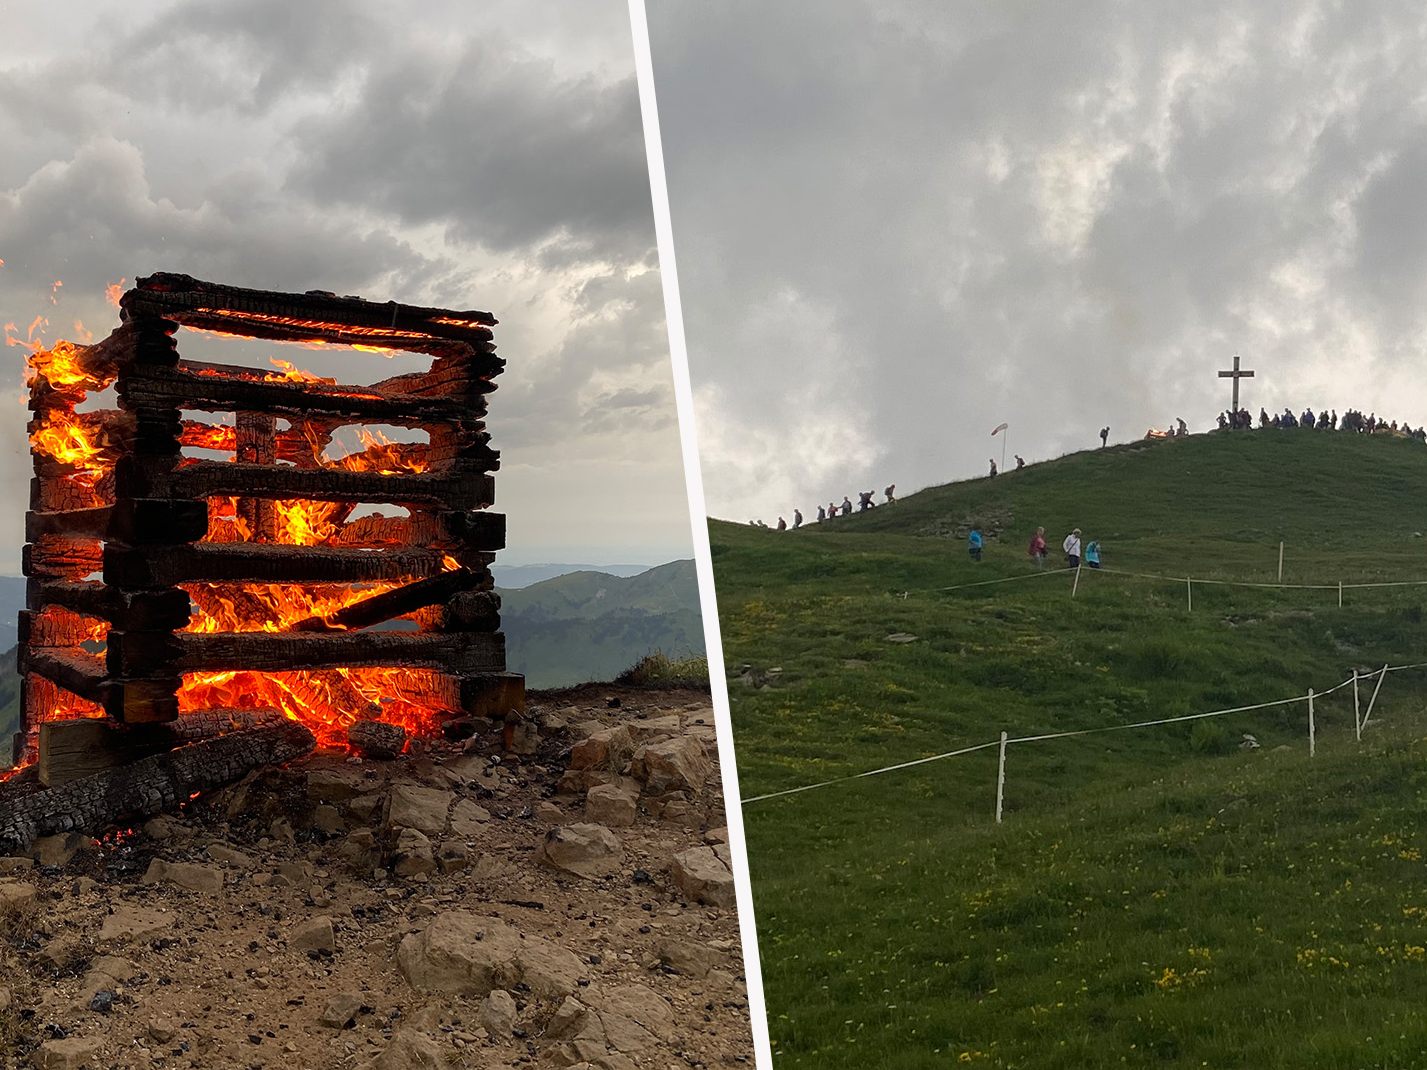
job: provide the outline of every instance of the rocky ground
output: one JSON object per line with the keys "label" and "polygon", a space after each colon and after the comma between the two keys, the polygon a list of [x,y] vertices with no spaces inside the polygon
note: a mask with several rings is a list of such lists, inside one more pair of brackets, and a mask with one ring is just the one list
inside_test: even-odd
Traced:
{"label": "rocky ground", "polygon": [[706,693],[588,690],[532,696],[530,721],[461,742],[419,742],[392,762],[321,753],[192,802],[184,811],[99,840],[53,837],[36,845],[35,858],[0,858],[0,1067],[404,1068],[595,1067],[616,1070],[753,1064],[749,1022],[717,769],[713,718]]}

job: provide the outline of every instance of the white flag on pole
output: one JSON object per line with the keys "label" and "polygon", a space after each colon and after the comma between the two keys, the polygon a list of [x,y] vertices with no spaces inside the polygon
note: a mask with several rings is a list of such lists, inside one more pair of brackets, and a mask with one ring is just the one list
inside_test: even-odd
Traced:
{"label": "white flag on pole", "polygon": [[992,438],[1003,431],[1008,429],[1008,423],[1004,422],[996,427],[991,433]]}

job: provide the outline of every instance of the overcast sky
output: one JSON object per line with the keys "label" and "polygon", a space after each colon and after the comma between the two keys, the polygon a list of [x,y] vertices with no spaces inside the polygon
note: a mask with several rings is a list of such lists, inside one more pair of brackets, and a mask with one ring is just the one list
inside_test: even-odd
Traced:
{"label": "overcast sky", "polygon": [[[657,562],[692,553],[626,5],[622,0],[379,3],[374,0],[255,0],[0,2],[0,320],[25,329],[38,313],[49,317],[48,338],[74,337],[76,319],[100,338],[118,323],[103,297],[106,284],[160,270],[269,289],[314,290],[494,312],[498,350],[509,363],[491,400],[490,428],[503,457],[496,507],[509,515],[509,547],[500,561]],[[20,403],[0,423],[0,486],[13,507],[0,513],[0,572],[16,572],[30,472]],[[394,373],[381,358],[286,352],[273,352],[344,381],[370,381]],[[6,348],[5,395],[18,398],[24,352]]]}
{"label": "overcast sky", "polygon": [[900,491],[982,473],[1001,448],[989,431],[1008,420],[1010,450],[1033,460],[1096,444],[1100,426],[1122,441],[1181,418],[1203,431],[1229,402],[1228,384],[1215,376],[1237,349],[1258,376],[1244,385],[1243,403],[1252,410],[1355,405],[1398,420],[1427,421],[1427,16],[1419,3],[1001,3],[817,0],[654,0],[650,5],[652,47],[709,510],[732,519],[767,518],[896,481]]}

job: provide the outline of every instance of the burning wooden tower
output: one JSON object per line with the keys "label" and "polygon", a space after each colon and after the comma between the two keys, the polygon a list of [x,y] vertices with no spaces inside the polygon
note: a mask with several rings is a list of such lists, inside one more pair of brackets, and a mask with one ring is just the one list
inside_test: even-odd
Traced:
{"label": "burning wooden tower", "polygon": [[[209,284],[182,275],[158,274],[140,280],[119,299],[122,324],[106,339],[89,347],[61,343],[31,359],[31,439],[35,468],[23,561],[29,596],[20,624],[23,727],[14,744],[17,764],[39,763],[42,783],[85,774],[103,758],[64,773],[47,767],[48,724],[86,719],[84,738],[109,741],[94,750],[133,756],[175,744],[190,717],[195,726],[241,715],[301,721],[324,744],[342,744],[353,722],[380,720],[421,735],[457,715],[505,716],[524,707],[523,678],[508,672],[489,566],[505,539],[504,516],[491,511],[498,458],[485,428],[486,400],[504,363],[495,353],[492,316],[314,293],[274,293]],[[363,386],[317,378],[279,360],[271,370],[183,359],[177,344],[193,334],[426,355],[430,367]],[[89,396],[113,387],[116,408],[81,410]],[[331,452],[356,433],[360,443],[334,458]],[[392,427],[400,442],[370,432],[372,425]]]}

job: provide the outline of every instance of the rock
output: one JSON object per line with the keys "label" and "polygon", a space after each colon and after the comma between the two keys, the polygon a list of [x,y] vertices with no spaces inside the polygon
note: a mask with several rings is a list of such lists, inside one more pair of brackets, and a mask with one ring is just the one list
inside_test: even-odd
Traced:
{"label": "rock", "polygon": [[364,758],[379,760],[394,760],[405,747],[407,734],[403,727],[379,721],[356,721],[348,730],[348,742],[355,752]]}
{"label": "rock", "polygon": [[712,766],[698,740],[682,737],[640,748],[634,758],[634,775],[643,781],[652,794],[662,794],[677,790],[698,792],[712,772]]}
{"label": "rock", "polygon": [[392,861],[392,871],[396,876],[407,877],[434,872],[436,868],[431,841],[423,832],[411,828],[405,828],[399,833]]}
{"label": "rock", "polygon": [[0,916],[27,911],[36,904],[37,890],[33,885],[13,880],[0,880]]}
{"label": "rock", "polygon": [[172,927],[176,920],[176,915],[153,908],[124,903],[120,903],[114,906],[114,912],[103,919],[98,939],[98,947],[117,946],[147,939]]}
{"label": "rock", "polygon": [[88,1010],[108,1016],[112,1011],[116,997],[115,991],[108,989],[101,989],[95,993],[88,1002]]}
{"label": "rock", "polygon": [[41,1070],[77,1070],[94,1065],[94,1061],[105,1044],[102,1037],[68,1037],[63,1039],[46,1041],[40,1046],[38,1064]]}
{"label": "rock", "polygon": [[654,1047],[661,1040],[672,1040],[675,1032],[674,1016],[668,1002],[646,986],[630,984],[587,997],[598,1016],[609,1046],[620,1052],[635,1053]]}
{"label": "rock", "polygon": [[323,803],[315,807],[311,816],[311,823],[313,828],[326,835],[336,835],[345,831],[346,824],[339,810],[331,804]]}
{"label": "rock", "polygon": [[345,802],[362,793],[365,778],[359,769],[344,765],[333,767],[318,767],[310,769],[307,774],[307,793],[310,800],[315,803],[335,804]]}
{"label": "rock", "polygon": [[216,863],[238,869],[248,870],[253,868],[255,864],[253,857],[241,851],[224,844],[215,843],[207,845],[206,852],[209,858]]}
{"label": "rock", "polygon": [[92,962],[81,984],[79,999],[85,1004],[101,991],[117,989],[135,975],[137,969],[133,964],[124,959],[112,956],[102,956]]}
{"label": "rock", "polygon": [[615,784],[593,786],[587,794],[585,812],[589,821],[613,827],[627,827],[634,824],[638,803],[638,795]]}
{"label": "rock", "polygon": [[273,880],[274,885],[280,887],[300,887],[305,888],[311,884],[314,874],[314,868],[311,863],[290,861],[279,862]]}
{"label": "rock", "polygon": [[503,1038],[511,1036],[517,1016],[516,1002],[509,992],[497,988],[489,994],[480,1006],[478,1020],[481,1026],[494,1037]]}
{"label": "rock", "polygon": [[146,1034],[149,1039],[158,1044],[170,1044],[177,1035],[177,1029],[171,1019],[164,1017],[151,1019],[146,1029]]}
{"label": "rock", "polygon": [[408,1027],[396,1033],[381,1054],[363,1065],[362,1070],[445,1070],[448,1064],[441,1047],[431,1038],[416,1028]]}
{"label": "rock", "polygon": [[534,809],[534,819],[544,822],[559,822],[564,816],[559,806],[547,801],[537,803]]}
{"label": "rock", "polygon": [[13,995],[10,989],[6,987],[0,987],[0,1015],[3,1015],[10,1011],[14,1002]]}
{"label": "rock", "polygon": [[521,721],[512,726],[508,734],[508,750],[517,755],[533,755],[538,753],[541,739],[538,726],[528,721]]}
{"label": "rock", "polygon": [[627,728],[636,743],[651,743],[676,735],[682,730],[678,714],[669,714],[664,716],[628,722]]}
{"label": "rock", "polygon": [[302,951],[324,951],[331,952],[335,950],[335,935],[332,919],[328,916],[317,916],[295,925],[290,931],[287,942],[290,949]]}
{"label": "rock", "polygon": [[672,824],[684,824],[688,822],[692,813],[692,809],[689,803],[681,798],[675,798],[668,801],[663,807],[659,816],[661,821]]}
{"label": "rock", "polygon": [[471,717],[462,717],[445,720],[441,723],[441,730],[444,738],[451,742],[460,742],[475,736],[483,726],[483,722]]}
{"label": "rock", "polygon": [[270,828],[270,835],[278,842],[291,846],[295,846],[297,842],[296,833],[290,821],[283,816],[272,821]]}
{"label": "rock", "polygon": [[688,900],[731,909],[735,904],[734,880],[730,868],[711,846],[698,846],[680,852],[673,857],[670,870],[675,885]]}
{"label": "rock", "polygon": [[407,784],[400,784],[393,787],[388,800],[384,825],[393,829],[412,828],[431,836],[440,836],[446,828],[448,812],[455,797],[450,791]]}
{"label": "rock", "polygon": [[375,834],[369,829],[358,829],[348,834],[338,849],[338,855],[356,871],[360,873],[370,873],[378,858],[378,848]]}
{"label": "rock", "polygon": [[45,866],[65,866],[81,849],[91,846],[91,841],[77,833],[68,833],[37,838],[32,845],[30,854]]}
{"label": "rock", "polygon": [[537,998],[555,999],[573,992],[584,970],[576,955],[540,937],[526,936],[498,919],[478,917],[466,911],[452,910],[437,915],[422,931],[405,936],[398,949],[397,964],[406,981],[419,991],[482,997],[497,989],[510,989],[525,983]]}
{"label": "rock", "polygon": [[355,797],[347,804],[347,809],[353,818],[362,822],[371,823],[384,802],[384,796],[378,792],[373,792]]}
{"label": "rock", "polygon": [[33,869],[37,863],[36,859],[25,857],[18,857],[9,856],[0,858],[0,878],[17,876],[27,873]]}
{"label": "rock", "polygon": [[665,938],[656,945],[656,952],[660,961],[681,974],[700,980],[726,958],[705,944],[671,938]]}
{"label": "rock", "polygon": [[576,770],[608,768],[622,764],[628,757],[632,749],[632,737],[625,726],[597,730],[574,745],[570,752],[569,768]]}
{"label": "rock", "polygon": [[479,834],[482,826],[491,820],[491,814],[484,808],[472,801],[463,799],[455,805],[451,817],[451,830],[454,835],[466,839],[472,838]]}
{"label": "rock", "polygon": [[886,641],[899,644],[904,644],[916,641],[918,637],[913,634],[902,632],[896,632],[886,636]]}
{"label": "rock", "polygon": [[165,814],[160,814],[143,823],[142,829],[146,837],[159,842],[166,842],[180,837],[188,832],[182,823]]}
{"label": "rock", "polygon": [[356,1017],[365,1001],[360,993],[344,992],[335,995],[330,998],[318,1019],[320,1025],[333,1029],[343,1029],[354,1023]]}
{"label": "rock", "polygon": [[729,844],[728,828],[725,826],[708,830],[704,836],[705,843],[710,844]]}
{"label": "rock", "polygon": [[572,825],[555,827],[549,830],[537,854],[537,860],[549,866],[590,879],[606,876],[618,871],[623,857],[622,846],[617,836],[602,824],[578,823]]}
{"label": "rock", "polygon": [[437,867],[443,874],[455,872],[465,869],[470,863],[470,850],[462,840],[446,840],[439,845],[435,853],[435,860]]}
{"label": "rock", "polygon": [[83,943],[78,933],[70,930],[62,932],[47,944],[37,955],[38,960],[49,970],[56,973],[67,971],[81,962],[85,955]]}
{"label": "rock", "polygon": [[165,881],[190,891],[214,894],[221,892],[223,887],[223,873],[215,866],[206,866],[192,863],[170,862],[154,858],[142,879],[142,883],[150,885]]}

